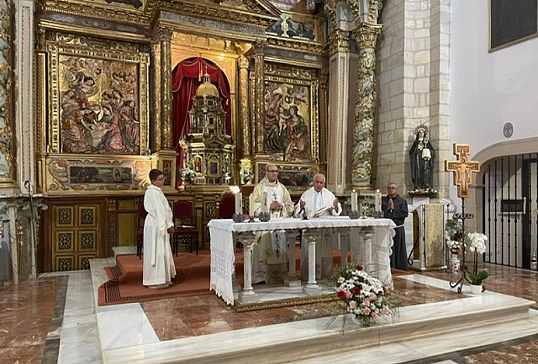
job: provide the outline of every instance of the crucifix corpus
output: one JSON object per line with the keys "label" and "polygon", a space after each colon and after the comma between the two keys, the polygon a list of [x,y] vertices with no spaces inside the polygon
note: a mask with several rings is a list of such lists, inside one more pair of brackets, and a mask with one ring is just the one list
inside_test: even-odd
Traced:
{"label": "crucifix corpus", "polygon": [[466,198],[468,195],[468,188],[472,183],[472,173],[478,173],[480,169],[480,163],[477,161],[469,161],[470,149],[470,144],[453,144],[453,153],[457,156],[457,160],[453,161],[445,160],[445,171],[454,173],[454,183],[458,188],[457,192],[459,198]]}

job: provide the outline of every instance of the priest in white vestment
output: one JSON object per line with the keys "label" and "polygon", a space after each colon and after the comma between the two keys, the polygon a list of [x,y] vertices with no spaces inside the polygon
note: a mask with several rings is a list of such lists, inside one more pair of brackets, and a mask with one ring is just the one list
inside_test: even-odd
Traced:
{"label": "priest in white vestment", "polygon": [[160,170],[152,169],[149,174],[150,180],[152,184],[147,188],[144,198],[144,207],[148,214],[145,220],[143,242],[144,246],[143,273],[143,285],[156,289],[167,288],[172,284],[172,280],[176,275],[176,271],[170,243],[170,234],[174,232],[173,214],[167,199],[161,189],[164,182],[164,175]]}
{"label": "priest in white vestment", "polygon": [[[303,193],[299,201],[295,207],[295,216],[304,216],[308,218],[316,218],[340,215],[342,211],[341,204],[332,192],[325,188],[326,180],[324,174],[315,174],[313,182],[313,187]],[[333,249],[333,235],[329,229],[323,229],[321,241],[316,241],[316,279],[332,277],[333,255],[332,253]],[[301,248],[301,280],[308,280],[308,242],[303,240]]]}
{"label": "priest in white vestment", "polygon": [[[258,283],[263,281],[270,283],[280,280],[284,277],[283,273],[288,271],[287,266],[287,243],[285,234],[281,232],[275,232],[271,233],[261,233],[258,239],[258,243],[253,247],[253,272],[252,283]],[[271,220],[282,218],[289,218],[293,214],[294,208],[289,192],[285,186],[278,181],[278,167],[274,164],[268,164],[266,167],[266,176],[255,187],[252,193],[253,197],[255,216],[258,216],[263,207],[267,207]]]}

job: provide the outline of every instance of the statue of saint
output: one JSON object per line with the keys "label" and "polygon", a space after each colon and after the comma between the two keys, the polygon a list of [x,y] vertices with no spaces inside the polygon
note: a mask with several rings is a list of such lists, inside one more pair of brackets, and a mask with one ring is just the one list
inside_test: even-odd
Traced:
{"label": "statue of saint", "polygon": [[413,186],[415,191],[425,190],[426,191],[431,188],[431,176],[433,161],[435,155],[435,151],[429,141],[424,127],[420,127],[417,131],[415,140],[413,143],[409,153],[411,164]]}

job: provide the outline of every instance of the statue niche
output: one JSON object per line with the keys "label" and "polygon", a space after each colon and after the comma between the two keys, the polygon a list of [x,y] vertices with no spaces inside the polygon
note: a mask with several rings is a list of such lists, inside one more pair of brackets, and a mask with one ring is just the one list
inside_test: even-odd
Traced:
{"label": "statue niche", "polygon": [[217,87],[211,83],[209,75],[205,73],[203,82],[198,88],[193,99],[193,106],[189,113],[190,132],[180,141],[184,154],[184,164],[194,170],[195,176],[192,181],[193,184],[205,184],[216,185],[229,184],[233,175],[233,148],[235,147],[232,136],[226,134],[226,113],[223,108]]}

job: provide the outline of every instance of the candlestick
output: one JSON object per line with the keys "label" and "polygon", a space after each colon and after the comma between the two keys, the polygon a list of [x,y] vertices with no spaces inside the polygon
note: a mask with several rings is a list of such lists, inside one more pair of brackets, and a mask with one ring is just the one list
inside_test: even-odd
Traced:
{"label": "candlestick", "polygon": [[357,206],[357,193],[354,189],[351,194],[351,210],[354,211],[358,211]]}
{"label": "candlestick", "polygon": [[375,200],[375,207],[376,211],[381,211],[381,193],[379,189],[377,191],[376,189]]}

